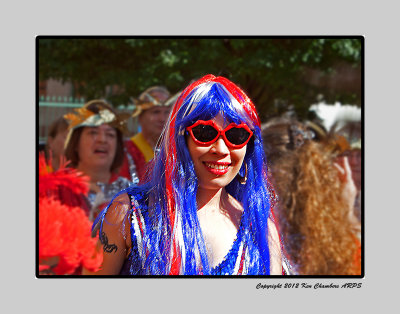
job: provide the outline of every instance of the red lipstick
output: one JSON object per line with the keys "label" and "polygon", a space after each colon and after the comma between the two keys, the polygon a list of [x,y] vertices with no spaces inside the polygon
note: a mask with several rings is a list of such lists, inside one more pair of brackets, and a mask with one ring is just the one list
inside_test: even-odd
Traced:
{"label": "red lipstick", "polygon": [[231,164],[227,162],[222,162],[206,161],[208,162],[203,162],[203,164],[208,171],[215,175],[221,175],[226,174],[229,170]]}

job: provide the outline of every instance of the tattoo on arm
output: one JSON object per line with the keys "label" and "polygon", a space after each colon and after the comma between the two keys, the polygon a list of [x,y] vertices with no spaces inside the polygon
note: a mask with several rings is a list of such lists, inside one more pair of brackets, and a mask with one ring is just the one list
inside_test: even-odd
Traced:
{"label": "tattoo on arm", "polygon": [[112,253],[115,250],[116,253],[118,249],[117,245],[113,244],[109,244],[108,242],[108,238],[105,232],[102,232],[100,235],[100,241],[103,245],[103,248],[104,252],[108,253]]}

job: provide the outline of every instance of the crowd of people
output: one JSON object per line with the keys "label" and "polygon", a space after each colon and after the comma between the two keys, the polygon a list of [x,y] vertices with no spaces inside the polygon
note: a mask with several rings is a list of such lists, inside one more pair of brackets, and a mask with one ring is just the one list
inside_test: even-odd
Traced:
{"label": "crowd of people", "polygon": [[[314,123],[299,121],[293,118],[277,117],[262,124],[252,101],[237,85],[225,78],[206,75],[173,95],[164,86],[152,86],[135,98],[135,108],[131,115],[119,113],[104,100],[91,100],[82,107],[60,118],[51,125],[45,155],[41,155],[39,221],[39,274],[134,275],[361,275],[361,147],[337,132],[327,132]],[[51,205],[54,200],[78,213],[85,229],[80,241],[83,253],[79,255],[79,245],[74,250],[76,264],[60,267],[68,258],[55,249],[49,249],[48,239],[63,238],[63,233],[50,227]],[[126,122],[131,117],[139,122],[140,131],[128,138]],[[57,223],[62,225],[62,219],[58,215]]]}

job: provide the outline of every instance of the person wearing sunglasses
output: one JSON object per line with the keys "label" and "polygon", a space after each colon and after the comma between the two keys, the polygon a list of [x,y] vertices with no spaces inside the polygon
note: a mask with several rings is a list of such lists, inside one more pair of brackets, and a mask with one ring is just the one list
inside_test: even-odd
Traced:
{"label": "person wearing sunglasses", "polygon": [[104,255],[102,269],[94,275],[124,275],[128,276],[159,275],[282,275],[281,243],[271,213],[273,198],[267,178],[265,159],[260,128],[260,121],[254,105],[245,93],[228,79],[209,74],[190,84],[180,95],[173,107],[162,136],[158,150],[151,164],[148,182],[121,191],[98,217],[93,226],[93,233],[98,233]]}

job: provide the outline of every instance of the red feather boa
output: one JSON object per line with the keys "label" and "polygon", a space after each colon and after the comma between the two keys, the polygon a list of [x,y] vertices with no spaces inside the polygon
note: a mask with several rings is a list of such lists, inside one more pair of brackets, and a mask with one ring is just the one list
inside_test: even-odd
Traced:
{"label": "red feather boa", "polygon": [[[81,195],[86,195],[88,191],[88,178],[83,176],[75,170],[66,168],[65,165],[55,172],[50,172],[43,154],[39,158],[39,272],[51,268],[49,261],[54,261],[58,264],[50,270],[57,275],[72,274],[81,267],[84,267],[91,271],[97,271],[101,265],[103,256],[100,251],[96,251],[96,239],[91,237],[91,224],[84,210],[80,207],[73,205],[79,205],[79,201],[84,199]],[[72,203],[68,196],[73,196],[75,200]]]}

